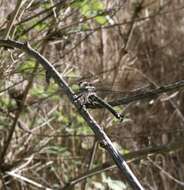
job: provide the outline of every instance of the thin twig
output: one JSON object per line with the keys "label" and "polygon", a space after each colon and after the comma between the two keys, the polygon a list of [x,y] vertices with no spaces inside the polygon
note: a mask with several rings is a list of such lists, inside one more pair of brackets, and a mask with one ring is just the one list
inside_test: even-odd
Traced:
{"label": "thin twig", "polygon": [[183,187],[184,187],[184,182],[181,181],[172,176],[172,175],[161,167],[149,157],[147,159],[157,168],[166,176],[170,179],[174,181],[176,183]]}
{"label": "thin twig", "polygon": [[65,3],[66,0],[61,0],[61,1],[55,4],[50,7],[39,12],[27,18],[26,18],[15,25],[19,25],[31,20],[35,18],[40,16],[41,15],[46,13],[52,11],[52,9],[58,6],[63,3]]}
{"label": "thin twig", "polygon": [[[93,145],[90,158],[88,166],[88,170],[89,172],[92,168],[94,162],[95,156],[97,149],[98,145],[98,141],[95,139],[94,138]],[[86,190],[87,188],[87,178],[84,182],[82,190]]]}
{"label": "thin twig", "polygon": [[34,181],[33,180],[23,176],[12,171],[9,172],[6,172],[8,175],[18,179],[20,181],[22,181],[30,184],[40,189],[50,190],[54,190],[41,184]]}
{"label": "thin twig", "polygon": [[10,17],[12,17],[9,19],[11,19],[8,23],[7,29],[4,39],[8,39],[11,31],[14,25],[14,23],[16,19],[17,15],[18,16],[20,9],[22,5],[22,0],[18,0],[14,11],[13,12]]}

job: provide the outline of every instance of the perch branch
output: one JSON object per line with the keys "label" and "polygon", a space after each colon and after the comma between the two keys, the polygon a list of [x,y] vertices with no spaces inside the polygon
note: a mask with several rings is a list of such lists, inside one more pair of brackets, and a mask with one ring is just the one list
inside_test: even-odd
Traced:
{"label": "perch branch", "polygon": [[70,87],[69,87],[67,83],[59,73],[48,60],[35,50],[27,43],[21,43],[16,41],[10,40],[0,40],[0,46],[5,47],[13,48],[17,48],[25,52],[36,59],[38,63],[42,65],[46,71],[50,73],[50,75],[59,86],[71,102],[76,108],[77,110],[93,131],[95,134],[98,140],[103,144],[105,149],[107,150],[120,170],[122,175],[126,178],[127,181],[132,188],[133,189],[138,190],[142,190],[144,189],[125,161],[124,159],[114,146],[111,141],[106,134],[99,125],[89,113],[85,107],[81,107],[81,102],[78,100],[76,100],[77,97]]}

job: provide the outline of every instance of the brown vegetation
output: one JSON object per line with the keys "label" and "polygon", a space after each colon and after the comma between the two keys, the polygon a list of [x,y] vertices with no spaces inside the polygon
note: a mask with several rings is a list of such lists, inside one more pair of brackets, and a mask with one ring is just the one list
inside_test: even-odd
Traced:
{"label": "brown vegetation", "polygon": [[[164,86],[177,81],[182,81],[184,72],[183,63],[184,53],[182,48],[184,43],[183,21],[183,1],[160,0],[142,1],[130,0],[102,1],[105,7],[101,20],[106,19],[106,24],[99,23],[94,16],[88,17],[72,4],[70,0],[56,1],[52,0],[44,1],[23,1],[19,0],[8,3],[4,0],[0,0],[0,39],[12,39],[20,41],[28,41],[33,48],[37,50],[50,61],[75,91],[80,81],[89,81],[97,88],[99,96],[110,102],[141,93],[144,94],[159,88],[164,90]],[[69,189],[74,184],[74,189],[123,189],[123,185],[127,185],[126,180],[120,177],[120,173],[105,150],[98,145],[95,136],[64,94],[39,64],[19,49],[0,48],[0,153],[2,153],[12,128],[14,128],[10,144],[0,168],[0,189],[43,189],[47,187],[51,189]],[[103,128],[115,145],[125,156],[134,173],[146,189],[173,190],[183,189],[184,184],[183,129],[184,125],[183,90],[182,85],[168,92],[163,90],[161,94],[138,99],[134,101],[118,105],[115,109],[125,114],[124,122],[120,123],[114,116],[104,109],[90,109],[90,112]],[[79,176],[86,176],[82,181]],[[92,152],[94,152],[94,157],[92,160]],[[106,169],[112,166],[113,169]],[[50,9],[54,4],[58,4]]]}

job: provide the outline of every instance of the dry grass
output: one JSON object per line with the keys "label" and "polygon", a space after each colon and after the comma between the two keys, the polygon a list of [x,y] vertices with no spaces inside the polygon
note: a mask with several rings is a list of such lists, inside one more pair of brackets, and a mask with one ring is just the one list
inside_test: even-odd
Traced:
{"label": "dry grass", "polygon": [[[54,64],[72,86],[82,80],[86,80],[93,83],[98,88],[104,88],[116,91],[122,91],[127,95],[133,90],[145,87],[151,89],[183,79],[183,46],[184,42],[183,23],[183,1],[167,1],[162,6],[154,3],[152,7],[148,0],[138,12],[133,11],[135,7],[129,2],[113,1],[107,4],[107,9],[121,7],[120,10],[115,11],[113,18],[115,25],[102,28],[92,20],[86,21],[92,30],[84,32],[78,32],[81,16],[77,10],[66,10],[69,5],[63,6],[58,17],[51,16],[44,21],[45,28],[33,28],[23,37],[18,34],[30,27],[36,22],[17,24],[27,17],[34,15],[43,9],[34,2],[28,9],[28,2],[22,5],[13,27],[11,36],[22,41],[26,38],[34,48],[40,51],[50,62]],[[0,78],[0,151],[4,147],[3,142],[6,138],[19,110],[17,106],[17,98],[8,95],[13,87],[20,97],[29,83],[31,83],[25,98],[25,106],[19,115],[15,131],[5,158],[5,164],[1,169],[1,181],[0,186],[10,189],[41,189],[41,184],[52,189],[65,186],[71,179],[76,178],[87,171],[93,145],[95,141],[94,136],[63,94],[52,81],[48,87],[45,81],[45,72],[39,67],[33,74],[36,63],[18,50],[7,50],[1,49]],[[172,143],[183,137],[184,116],[183,103],[183,89],[177,91],[162,95],[153,99],[137,101],[126,106],[120,105],[118,110],[125,110],[126,117],[124,123],[119,123],[109,113],[102,109],[91,112],[110,137],[123,152],[131,152],[149,147],[155,147]],[[183,171],[184,164],[182,147],[177,147],[178,149],[164,153],[155,154],[148,158],[144,157],[140,161],[130,163],[136,175],[146,189],[175,190],[183,189],[183,182],[184,178]],[[97,147],[93,164],[93,168],[109,161],[110,159],[103,149]],[[96,185],[99,181],[105,189],[105,182],[103,175],[99,174],[89,178],[87,189],[97,189]],[[0,21],[1,30],[6,28],[9,22],[5,20],[13,8],[4,1],[0,1],[2,10],[8,7],[9,12],[4,12]],[[120,98],[122,94],[104,93],[99,91],[100,96],[109,100]],[[122,180],[117,169],[105,173],[115,180]],[[84,189],[84,183],[80,182],[74,189]],[[40,20],[45,15],[41,15],[35,18]],[[32,130],[31,134],[24,129]],[[16,173],[19,177],[10,176]],[[25,128],[21,129],[22,124]]]}

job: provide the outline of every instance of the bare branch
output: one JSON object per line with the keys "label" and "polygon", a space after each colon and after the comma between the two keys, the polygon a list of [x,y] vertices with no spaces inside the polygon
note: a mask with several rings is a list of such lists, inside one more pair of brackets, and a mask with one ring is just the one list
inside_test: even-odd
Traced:
{"label": "bare branch", "polygon": [[60,87],[61,89],[71,102],[76,108],[77,110],[93,131],[95,134],[97,138],[104,146],[104,147],[109,153],[120,170],[124,178],[125,176],[127,180],[127,181],[132,188],[133,189],[138,190],[142,190],[144,189],[135,176],[132,172],[122,156],[121,155],[116,149],[106,134],[102,129],[100,126],[89,113],[86,108],[82,106],[80,101],[76,99],[76,95],[68,85],[67,83],[59,73],[48,60],[35,50],[27,43],[21,43],[16,41],[10,40],[0,40],[0,46],[4,46],[12,48],[17,48],[27,53],[38,61],[38,63],[42,65],[46,71],[48,71],[50,75],[54,80]]}

